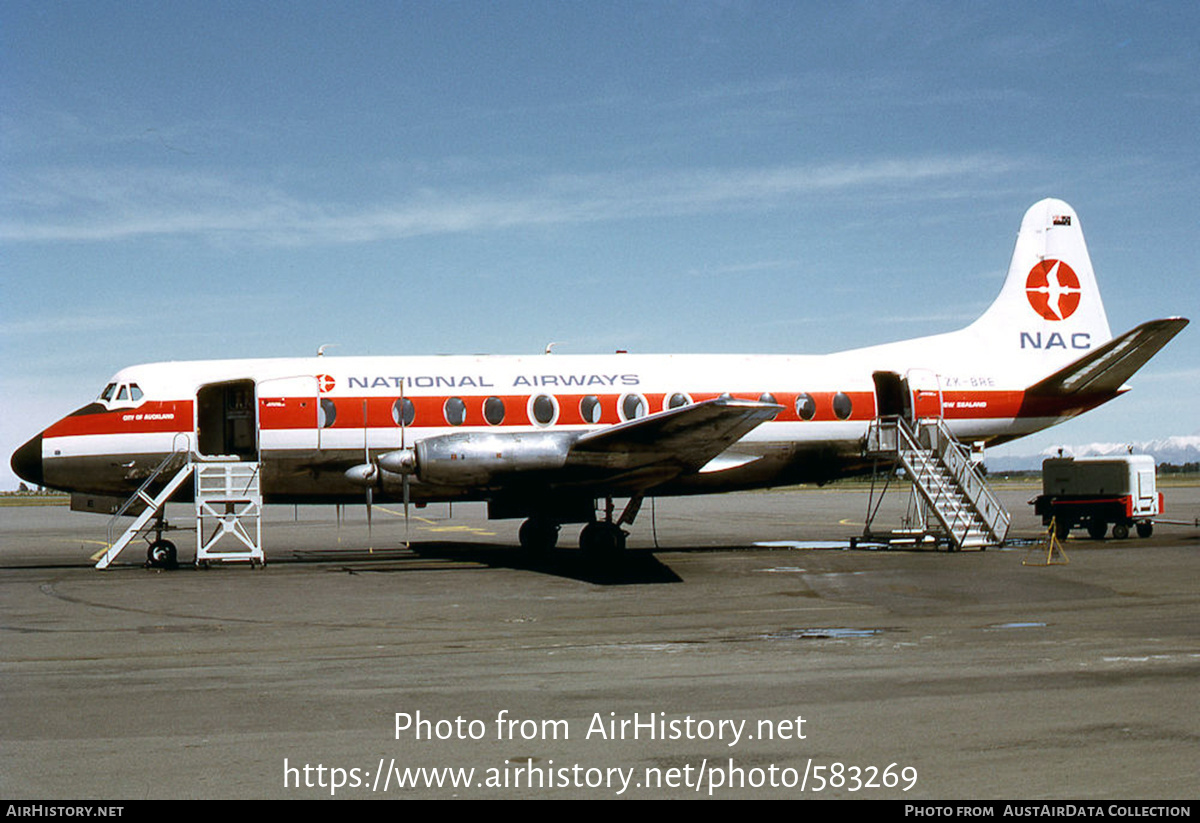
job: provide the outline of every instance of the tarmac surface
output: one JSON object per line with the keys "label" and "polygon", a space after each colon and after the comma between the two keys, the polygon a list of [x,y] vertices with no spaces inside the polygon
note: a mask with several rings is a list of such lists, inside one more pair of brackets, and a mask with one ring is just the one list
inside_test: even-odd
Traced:
{"label": "tarmac surface", "polygon": [[[1200,528],[1160,525],[1149,539],[1066,541],[1067,564],[1041,565],[1048,553],[1026,546],[965,552],[847,549],[865,519],[866,491],[808,489],[659,501],[642,509],[620,564],[590,566],[573,547],[578,528],[564,528],[559,552],[534,565],[515,551],[517,521],[488,522],[480,505],[415,511],[407,550],[400,506],[376,506],[369,538],[361,507],[347,511],[340,526],[333,508],[268,507],[264,528],[267,568],[146,570],[132,551],[105,573],[90,567],[105,538],[105,519],[56,507],[0,507],[0,795],[10,799],[269,798],[588,798],[1195,799],[1200,780]],[[1026,502],[1037,490],[1024,486],[1000,491],[1015,520],[1010,536],[1035,541],[1042,530]],[[1170,518],[1200,518],[1200,487],[1165,488]],[[195,535],[180,531],[181,560],[190,558]]]}

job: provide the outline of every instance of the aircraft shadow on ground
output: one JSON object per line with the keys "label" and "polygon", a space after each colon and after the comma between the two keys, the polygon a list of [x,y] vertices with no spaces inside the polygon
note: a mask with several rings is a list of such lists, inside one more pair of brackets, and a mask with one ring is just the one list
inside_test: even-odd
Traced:
{"label": "aircraft shadow on ground", "polygon": [[508,544],[438,542],[414,543],[409,549],[381,551],[373,553],[361,550],[350,552],[297,553],[295,559],[300,561],[339,563],[354,571],[373,572],[397,572],[427,570],[429,562],[465,563],[488,568],[503,568],[530,571],[601,585],[657,584],[682,582],[682,578],[659,560],[651,550],[628,550],[612,558],[592,559],[575,550],[554,550],[541,557],[532,556]]}

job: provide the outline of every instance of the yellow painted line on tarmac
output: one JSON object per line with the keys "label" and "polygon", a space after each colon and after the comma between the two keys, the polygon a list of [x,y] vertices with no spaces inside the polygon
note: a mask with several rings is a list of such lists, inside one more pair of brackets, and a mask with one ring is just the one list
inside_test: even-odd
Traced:
{"label": "yellow painted line on tarmac", "polygon": [[[394,516],[403,518],[405,514],[401,511],[395,511],[384,506],[379,505],[375,505],[372,507]],[[428,524],[433,524],[437,522],[420,516],[420,515],[410,515],[410,519],[419,521]]]}
{"label": "yellow painted line on tarmac", "polygon": [[[431,532],[452,532],[476,534],[486,536],[496,536],[495,532],[476,527],[462,525],[444,526],[437,525],[440,521],[433,520],[416,515],[410,515],[411,519],[418,521],[424,525],[421,530]],[[394,516],[404,518],[403,512],[390,509],[384,506],[376,506],[374,507]]]}
{"label": "yellow painted line on tarmac", "polygon": [[91,556],[89,560],[98,561],[111,545],[105,541],[90,539],[77,540],[71,539],[64,539],[60,542],[91,544],[103,547]]}
{"label": "yellow painted line on tarmac", "polygon": [[433,532],[445,532],[466,533],[490,536],[495,536],[495,532],[490,531],[477,527],[461,525],[457,526],[436,526],[424,527],[422,531]]}

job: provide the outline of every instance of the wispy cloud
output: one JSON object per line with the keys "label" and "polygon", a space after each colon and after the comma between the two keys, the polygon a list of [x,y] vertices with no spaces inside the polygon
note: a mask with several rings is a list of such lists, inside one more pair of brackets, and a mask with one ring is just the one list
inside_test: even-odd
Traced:
{"label": "wispy cloud", "polygon": [[1182,381],[1189,381],[1194,382],[1200,379],[1200,368],[1189,368],[1166,371],[1155,371],[1152,364],[1146,371],[1137,373],[1137,381],[1142,382],[1163,382],[1178,383]]}
{"label": "wispy cloud", "polygon": [[281,188],[214,173],[143,169],[68,168],[24,173],[11,179],[0,227],[0,239],[14,244],[70,241],[101,242],[151,236],[173,236],[225,242],[232,240],[255,244],[334,244],[556,224],[577,224],[648,217],[749,210],[775,206],[792,198],[873,192],[910,197],[944,196],[944,189],[998,179],[1021,165],[1019,161],[988,155],[889,159],[869,162],[724,169],[703,168],[652,173],[558,174],[489,189],[425,189],[406,199],[362,205],[317,201]]}
{"label": "wispy cloud", "polygon": [[63,315],[43,314],[33,318],[23,317],[15,319],[7,318],[0,322],[0,337],[18,338],[56,336],[67,334],[113,333],[136,328],[139,322],[136,318],[115,313],[94,313]]}

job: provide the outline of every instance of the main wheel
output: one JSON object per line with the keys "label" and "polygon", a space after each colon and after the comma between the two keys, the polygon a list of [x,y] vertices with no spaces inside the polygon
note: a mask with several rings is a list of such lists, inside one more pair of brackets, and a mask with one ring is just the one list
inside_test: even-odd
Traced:
{"label": "main wheel", "polygon": [[557,523],[539,518],[530,518],[523,523],[519,530],[519,539],[522,549],[532,555],[540,555],[550,551],[556,546],[560,527]]}
{"label": "main wheel", "polygon": [[1113,526],[1112,534],[1115,539],[1126,539],[1129,535],[1129,529],[1128,525],[1122,523],[1118,523]]}
{"label": "main wheel", "polygon": [[616,525],[611,523],[595,521],[587,524],[580,534],[580,547],[586,556],[596,559],[611,558],[623,552],[626,544],[626,533]]}
{"label": "main wheel", "polygon": [[1147,538],[1151,536],[1153,532],[1153,524],[1150,522],[1140,522],[1136,524],[1136,529],[1137,533],[1140,538]]}
{"label": "main wheel", "polygon": [[151,543],[147,550],[147,563],[151,568],[172,569],[177,568],[177,548],[170,540],[160,539]]}

